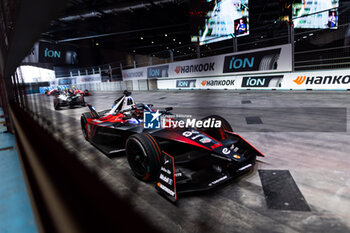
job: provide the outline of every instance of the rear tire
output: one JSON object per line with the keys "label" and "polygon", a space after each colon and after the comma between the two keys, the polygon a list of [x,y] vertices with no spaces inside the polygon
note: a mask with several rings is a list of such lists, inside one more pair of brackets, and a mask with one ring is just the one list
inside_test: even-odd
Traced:
{"label": "rear tire", "polygon": [[227,138],[225,135],[224,130],[232,132],[233,130],[230,124],[227,120],[220,116],[216,115],[211,115],[202,119],[203,121],[210,118],[215,118],[213,119],[221,121],[221,128],[216,128],[202,129],[203,133],[204,132],[215,139],[219,141],[223,140]]}
{"label": "rear tire", "polygon": [[132,135],[127,139],[126,144],[126,152],[129,165],[135,176],[139,179],[145,181],[151,181],[155,179],[159,173],[161,152],[160,148],[158,144],[154,138],[149,134],[140,133],[142,134],[136,134]]}

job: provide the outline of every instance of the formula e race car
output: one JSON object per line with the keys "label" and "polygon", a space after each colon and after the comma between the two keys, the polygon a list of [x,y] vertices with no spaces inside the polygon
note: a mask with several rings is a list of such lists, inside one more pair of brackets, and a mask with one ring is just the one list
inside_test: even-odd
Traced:
{"label": "formula e race car", "polygon": [[83,95],[78,93],[76,93],[71,90],[67,90],[59,93],[53,101],[55,110],[57,110],[61,108],[62,107],[68,106],[71,107],[79,105],[82,106],[86,106],[86,103]]}
{"label": "formula e race car", "polygon": [[[209,190],[248,171],[254,166],[257,156],[265,156],[239,135],[233,132],[229,123],[222,117],[216,115],[208,116],[201,120],[202,124],[197,124],[191,127],[180,127],[180,121],[186,121],[171,114],[172,107],[161,111],[154,111],[152,104],[135,104],[130,92],[125,91],[123,96],[115,101],[112,109],[97,112],[93,106],[88,105],[90,112],[83,113],[81,117],[81,125],[84,138],[107,155],[125,153],[130,167],[136,177],[143,181],[155,181],[155,188],[163,195],[172,201],[176,201],[178,194],[189,192]],[[149,123],[158,118],[165,124],[158,128],[149,128]],[[204,125],[212,126],[214,121],[217,128],[205,128]],[[194,123],[193,118],[187,122]],[[177,120],[179,124],[174,124]]]}

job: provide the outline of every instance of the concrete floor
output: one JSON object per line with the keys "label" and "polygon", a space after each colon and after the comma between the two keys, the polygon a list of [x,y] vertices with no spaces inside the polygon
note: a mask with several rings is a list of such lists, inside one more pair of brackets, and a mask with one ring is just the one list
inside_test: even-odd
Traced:
{"label": "concrete floor", "polygon": [[[243,176],[218,190],[200,195],[196,194],[181,197],[175,206],[157,194],[152,184],[145,184],[134,178],[125,157],[108,158],[83,139],[79,122],[81,113],[87,111],[87,108],[66,109],[55,111],[53,107],[53,98],[42,95],[33,95],[28,97],[31,108],[40,115],[44,117],[56,127],[56,136],[61,139],[68,148],[76,152],[77,156],[88,166],[97,172],[103,182],[111,186],[121,196],[131,203],[136,210],[165,232],[319,232],[350,232],[350,135],[347,130],[350,100],[350,94],[346,92],[272,92],[193,91],[158,91],[154,92],[134,92],[133,96],[136,102],[153,103],[155,108],[174,107],[173,113],[189,114],[197,118],[215,114],[221,115],[231,123],[233,129],[240,134],[267,156],[260,158],[253,172]],[[289,170],[300,190],[311,208],[311,212],[271,210],[267,206],[257,169]],[[121,93],[99,92],[85,99],[99,110],[110,108],[113,102]],[[254,117],[261,118],[263,124],[247,124],[245,117]]]}

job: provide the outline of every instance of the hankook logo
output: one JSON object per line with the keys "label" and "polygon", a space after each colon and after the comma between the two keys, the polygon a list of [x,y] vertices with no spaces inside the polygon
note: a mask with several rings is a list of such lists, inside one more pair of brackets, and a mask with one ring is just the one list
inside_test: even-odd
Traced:
{"label": "hankook logo", "polygon": [[306,79],[306,76],[298,76],[297,79],[293,80],[293,82],[294,82],[298,85],[300,85],[304,83]]}
{"label": "hankook logo", "polygon": [[202,86],[234,86],[235,84],[235,80],[212,80],[206,81],[208,80],[203,80],[201,83]]}
{"label": "hankook logo", "polygon": [[349,84],[350,82],[350,75],[346,75],[344,76],[340,75],[338,76],[314,76],[310,77],[304,76],[299,76],[294,80],[292,81],[294,82],[298,85],[302,85],[303,84],[307,85],[310,84],[310,85],[315,84],[319,84],[317,85],[324,84]]}
{"label": "hankook logo", "polygon": [[181,66],[177,66],[174,71],[175,71],[176,74],[183,73],[192,73],[201,72],[214,71],[215,69],[215,62],[211,62],[211,63],[198,64],[194,65]]}
{"label": "hankook logo", "polygon": [[124,78],[135,78],[142,77],[144,76],[144,72],[142,71],[138,72],[125,72],[123,75]]}

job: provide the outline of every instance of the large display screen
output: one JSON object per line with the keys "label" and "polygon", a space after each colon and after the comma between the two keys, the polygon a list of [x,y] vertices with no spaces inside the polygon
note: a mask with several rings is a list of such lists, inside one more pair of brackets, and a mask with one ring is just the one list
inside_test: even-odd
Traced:
{"label": "large display screen", "polygon": [[243,36],[249,34],[249,15],[248,0],[207,0],[205,1],[199,1],[200,5],[195,5],[196,7],[192,7],[191,14],[193,20],[191,20],[193,25],[194,30],[192,38],[192,42],[197,42],[201,45],[209,43],[216,42],[234,37],[235,36]]}
{"label": "large display screen", "polygon": [[327,28],[336,29],[338,26],[338,13],[337,9],[339,5],[339,0],[296,0],[293,4],[293,20],[295,28]]}

